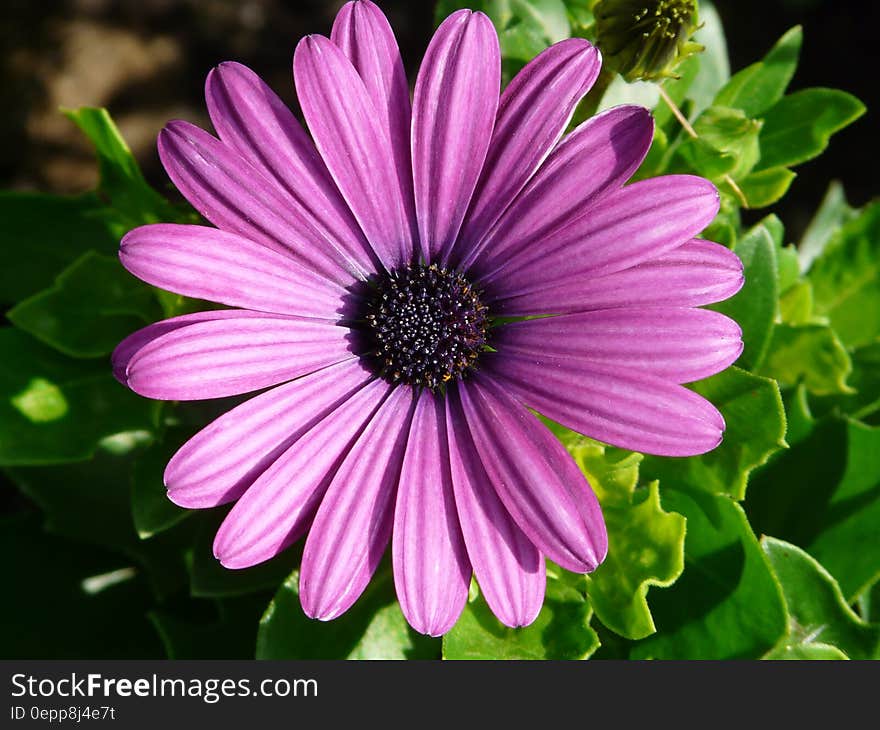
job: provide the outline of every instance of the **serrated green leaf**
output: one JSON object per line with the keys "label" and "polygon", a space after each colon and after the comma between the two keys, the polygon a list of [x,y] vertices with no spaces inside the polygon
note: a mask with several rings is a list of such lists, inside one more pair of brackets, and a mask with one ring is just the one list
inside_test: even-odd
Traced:
{"label": "serrated green leaf", "polygon": [[753,209],[766,207],[778,201],[787,193],[797,174],[784,167],[774,167],[762,171],[750,173],[737,183],[748,203],[748,207]]}
{"label": "serrated green leaf", "polygon": [[813,287],[816,314],[827,318],[844,343],[850,348],[870,343],[880,335],[880,203],[872,203],[834,235],[821,254],[813,263],[808,274]]}
{"label": "serrated green leaf", "polygon": [[719,92],[715,100],[716,104],[740,109],[749,117],[758,117],[782,97],[796,70],[802,41],[802,30],[800,26],[795,26],[783,35],[763,59],[737,72]]}
{"label": "serrated green leaf", "polygon": [[293,572],[278,590],[261,619],[257,637],[256,658],[262,659],[426,659],[439,657],[440,641],[418,634],[408,626],[395,597],[391,568],[386,564],[379,569],[362,596],[344,615],[327,624],[309,618],[303,613],[298,596],[299,572]]}
{"label": "serrated green leaf", "polygon": [[843,187],[838,181],[833,181],[829,186],[819,208],[804,233],[798,246],[800,265],[802,271],[808,271],[816,258],[822,254],[825,248],[839,228],[857,215],[857,211],[850,207],[846,200]]}
{"label": "serrated green leaf", "polygon": [[85,252],[91,250],[106,253],[114,253],[119,241],[108,219],[108,211],[94,194],[68,197],[0,190],[0,217],[3,221],[0,231],[0,301],[11,303],[24,298],[50,285],[56,274]]}
{"label": "serrated green leaf", "polygon": [[549,563],[547,594],[542,608],[534,623],[524,628],[514,629],[504,626],[493,614],[483,598],[478,595],[472,596],[454,627],[442,638],[443,658],[448,659],[482,660],[486,659],[525,660],[551,659],[564,660],[586,659],[598,648],[598,637],[590,625],[592,611],[584,593],[586,582],[583,576],[571,574]]}
{"label": "serrated green leaf", "polygon": [[647,455],[642,463],[642,478],[659,479],[664,488],[667,483],[687,486],[712,493],[728,495],[738,500],[742,499],[745,493],[750,473],[784,445],[785,419],[778,387],[774,381],[732,367],[692,387],[716,406],[725,418],[726,428],[722,443],[714,450],[699,456],[672,459]]}
{"label": "serrated green leaf", "polygon": [[763,537],[762,547],[782,588],[789,616],[789,633],[767,658],[778,658],[777,653],[789,653],[794,649],[808,650],[817,643],[825,645],[822,653],[828,654],[827,645],[837,648],[851,659],[876,659],[880,650],[880,625],[870,625],[860,619],[850,608],[834,578],[814,559],[798,547],[771,537]]}
{"label": "serrated green leaf", "polygon": [[63,356],[16,328],[0,328],[0,352],[4,353],[0,365],[0,465],[40,465],[85,460],[94,454],[101,439],[117,433],[138,430],[152,431],[156,404],[134,394],[114,380],[106,362],[75,360]]}
{"label": "serrated green leaf", "polygon": [[88,251],[57,277],[55,285],[21,302],[8,312],[7,316],[14,325],[65,354],[75,357],[98,357],[110,353],[122,339],[135,330],[161,318],[162,312],[153,294],[153,290],[125,271],[117,259]]}
{"label": "serrated green leaf", "polygon": [[852,366],[849,354],[833,330],[826,325],[810,324],[799,326],[780,324],[775,327],[769,351],[760,370],[761,374],[776,379],[782,387],[790,387],[802,382],[809,391],[817,395],[845,394],[854,392],[847,382]]}
{"label": "serrated green leaf", "polygon": [[174,208],[146,182],[137,163],[106,109],[86,107],[64,110],[65,115],[75,123],[94,145],[98,159],[100,174],[98,193],[107,199],[113,209],[128,218],[131,225],[169,220],[174,220],[179,217]]}
{"label": "serrated green leaf", "polygon": [[778,276],[777,249],[770,232],[764,224],[758,224],[736,243],[734,251],[743,262],[745,277],[744,287],[732,298],[713,306],[716,310],[726,314],[738,322],[743,332],[744,350],[738,361],[739,365],[747,369],[757,369],[765,356],[771,340],[778,299]]}
{"label": "serrated green leaf", "polygon": [[835,577],[848,601],[854,600],[861,591],[880,577],[880,542],[876,540],[877,526],[880,522],[880,429],[835,416],[830,416],[814,423],[812,430],[787,451],[782,453],[753,478],[746,505],[751,523],[758,533],[772,535],[803,547]]}
{"label": "serrated green leaf", "polygon": [[137,457],[133,471],[130,504],[134,525],[139,536],[143,539],[151,537],[172,527],[194,512],[176,506],[168,497],[163,478],[164,469],[173,454],[192,433],[190,429],[171,428],[163,436],[161,441],[155,443]]}
{"label": "serrated green leaf", "polygon": [[764,113],[764,125],[759,135],[761,158],[755,170],[762,170],[782,166],[791,166],[803,163],[819,155],[827,146],[831,135],[849,125],[865,112],[865,106],[855,97],[837,89],[811,88],[799,91],[784,97]]}
{"label": "serrated green leaf", "polygon": [[608,556],[602,565],[587,578],[588,594],[597,617],[606,626],[626,638],[637,639],[653,634],[654,626],[647,600],[649,586],[668,586],[680,575],[683,565],[684,520],[681,515],[666,513],[660,507],[656,481],[645,488],[636,489],[642,455],[605,446],[569,431],[561,438],[585,475],[600,501],[608,533],[609,545]]}
{"label": "serrated green leaf", "polygon": [[737,659],[759,657],[776,645],[786,630],[785,607],[779,587],[740,506],[725,496],[696,491],[684,492],[664,485],[661,502],[664,509],[683,514],[687,520],[684,573],[671,588],[656,593],[652,600],[652,612],[658,629],[657,633],[634,644],[630,657],[638,659]]}

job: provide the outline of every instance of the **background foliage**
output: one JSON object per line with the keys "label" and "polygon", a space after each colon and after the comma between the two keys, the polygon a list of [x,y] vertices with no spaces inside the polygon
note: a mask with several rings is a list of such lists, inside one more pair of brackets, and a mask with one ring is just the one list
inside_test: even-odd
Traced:
{"label": "background foliage", "polygon": [[[776,211],[803,164],[823,153],[832,136],[864,114],[862,102],[846,92],[823,87],[787,91],[797,69],[803,31],[795,26],[754,62],[731,75],[724,30],[712,5],[702,2],[700,39],[707,51],[684,62],[664,88],[692,124],[695,136],[682,127],[653,85],[606,76],[576,112],[576,121],[612,104],[633,101],[654,108],[655,142],[637,177],[689,171],[715,180],[722,194],[722,209],[705,236],[731,247],[744,262],[747,284],[735,298],[716,306],[742,324],[746,349],[735,367],[692,386],[720,407],[728,426],[722,446],[705,456],[680,459],[652,457],[607,447],[553,425],[599,495],[609,528],[610,558],[591,576],[577,576],[549,564],[546,605],[532,627],[506,629],[491,615],[475,584],[463,616],[444,640],[427,639],[409,629],[396,603],[389,566],[384,564],[354,609],[329,625],[309,621],[296,597],[298,548],[246,571],[225,571],[211,556],[211,539],[227,508],[195,513],[179,509],[166,499],[160,475],[177,446],[235,401],[160,404],[139,398],[112,380],[107,356],[122,337],[146,323],[205,306],[147,286],[122,270],[115,254],[122,233],[145,222],[198,220],[194,212],[152,188],[106,110],[84,107],[64,112],[92,143],[100,175],[94,190],[71,196],[15,191],[0,192],[0,283],[8,324],[0,332],[0,466],[15,496],[2,518],[4,572],[13,594],[2,606],[5,657],[29,657],[494,658],[877,658],[880,647],[880,249],[880,202],[851,208],[839,183],[832,183],[808,225],[793,240]],[[590,0],[473,0],[466,5],[486,11],[499,28],[507,78],[548,44],[572,35],[594,38]],[[438,20],[463,3],[441,0],[435,9]]]}

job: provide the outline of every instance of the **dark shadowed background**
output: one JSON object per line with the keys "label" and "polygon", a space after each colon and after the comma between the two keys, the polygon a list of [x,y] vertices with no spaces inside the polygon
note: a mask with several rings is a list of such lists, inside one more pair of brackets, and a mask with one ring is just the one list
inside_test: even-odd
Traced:
{"label": "dark shadowed background", "polygon": [[[155,136],[166,120],[177,117],[208,125],[202,95],[204,78],[210,68],[222,60],[238,60],[254,68],[290,103],[294,103],[290,61],[296,41],[306,33],[327,33],[340,0],[7,0],[0,38],[0,109],[0,186],[74,193],[91,187],[97,176],[90,149],[68,120],[56,112],[59,106],[99,105],[108,107],[152,182],[164,188],[168,186],[155,152]],[[799,177],[778,210],[794,240],[805,225],[831,179],[841,179],[853,204],[862,204],[877,192],[869,161],[877,159],[875,103],[878,99],[876,17],[874,3],[845,0],[716,0],[726,30],[734,70],[758,59],[786,29],[799,22],[806,28],[802,62],[792,87],[835,86],[856,94],[869,106],[869,113],[832,141],[829,150],[817,160],[798,168]],[[433,3],[379,0],[396,30],[411,80],[432,32]]]}

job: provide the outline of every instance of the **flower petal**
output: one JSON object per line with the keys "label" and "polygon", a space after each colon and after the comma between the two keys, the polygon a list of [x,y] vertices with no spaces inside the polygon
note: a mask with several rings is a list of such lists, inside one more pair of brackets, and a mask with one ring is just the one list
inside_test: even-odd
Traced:
{"label": "flower petal", "polygon": [[587,436],[622,448],[665,456],[692,456],[710,451],[720,443],[725,425],[721,414],[707,401],[692,391],[651,374],[624,371],[606,366],[559,362],[547,367],[531,358],[508,352],[503,358],[487,352],[482,360],[486,367],[523,403],[549,418]]}
{"label": "flower petal", "polygon": [[504,357],[514,354],[544,368],[581,368],[588,370],[593,365],[641,371],[679,383],[693,382],[719,372],[734,362],[743,351],[742,332],[736,322],[722,314],[708,310],[689,308],[655,307],[651,308],[618,308],[521,321],[499,327],[493,339],[493,347]]}
{"label": "flower petal", "polygon": [[572,276],[555,281],[545,280],[508,297],[496,299],[487,293],[486,301],[497,316],[524,316],[573,312],[621,307],[682,306],[699,306],[724,300],[738,292],[744,283],[742,262],[732,251],[716,243],[694,239],[663,255],[611,274],[599,277]]}
{"label": "flower petal", "polygon": [[241,235],[283,254],[292,256],[306,266],[337,282],[346,285],[361,274],[361,267],[341,248],[329,232],[318,227],[317,222],[306,217],[294,199],[278,185],[230,147],[194,125],[181,121],[172,121],[160,132],[158,145],[160,158],[172,181],[198,212],[222,230]]}
{"label": "flower petal", "polygon": [[415,199],[423,257],[432,262],[439,252],[452,246],[457,236],[479,177],[491,138],[499,101],[500,79],[500,51],[496,31],[486,15],[462,9],[450,15],[435,32],[421,65],[414,92],[412,135],[412,153]]}
{"label": "flower petal", "polygon": [[525,255],[539,251],[551,250],[545,240],[557,231],[579,219],[599,201],[625,183],[641,163],[650,146],[653,133],[653,122],[648,110],[637,106],[620,106],[594,116],[568,135],[557,145],[537,172],[489,232],[461,255],[460,266],[464,268],[476,261],[476,272],[483,274],[490,272],[513,254]]}
{"label": "flower petal", "polygon": [[479,182],[460,235],[462,243],[476,242],[485,235],[540,166],[561,137],[579,101],[593,84],[600,70],[601,60],[598,50],[584,39],[570,38],[550,46],[531,61],[511,80],[501,97],[494,129]]}
{"label": "flower petal", "polygon": [[386,17],[376,5],[368,0],[355,0],[345,4],[336,16],[330,38],[349,59],[363,81],[377,111],[388,129],[399,183],[408,215],[414,220],[414,209],[410,144],[411,109],[409,85],[400,52],[392,29]]}
{"label": "flower petal", "polygon": [[607,195],[590,212],[555,232],[547,235],[540,244],[530,248],[517,245],[501,259],[497,259],[494,271],[482,278],[499,292],[512,293],[526,290],[542,282],[580,275],[601,276],[616,272],[663,255],[694,237],[712,221],[720,205],[715,186],[703,178],[687,175],[670,175],[637,182]]}
{"label": "flower petal", "polygon": [[274,180],[291,198],[289,204],[303,224],[318,231],[328,240],[336,242],[358,267],[362,275],[374,271],[376,262],[369,244],[338,190],[312,141],[290,110],[259,76],[246,66],[232,61],[221,64],[210,72],[206,84],[206,100],[212,123],[223,143],[232,148],[268,178]]}
{"label": "flower petal", "polygon": [[373,248],[386,267],[393,268],[411,260],[413,249],[413,227],[399,178],[389,132],[361,78],[349,60],[335,44],[322,36],[308,36],[298,43],[294,59],[294,72],[299,101],[316,145],[332,176]]}
{"label": "flower petal", "polygon": [[542,607],[546,583],[545,562],[542,555],[516,524],[500,500],[474,446],[471,434],[457,401],[446,398],[446,413],[452,480],[459,519],[468,554],[482,593],[493,613],[506,625],[514,628],[532,624]]}
{"label": "flower petal", "polygon": [[379,407],[391,386],[382,380],[373,380],[324,417],[305,432],[301,431],[292,438],[298,439],[249,487],[224,520],[214,540],[214,554],[226,568],[246,568],[272,558],[301,537],[308,527],[340,462],[345,456],[352,442]]}
{"label": "flower petal", "polygon": [[380,561],[391,535],[394,502],[403,457],[406,449],[412,410],[412,390],[398,386],[389,396],[350,449],[324,496],[306,541],[300,574],[299,593],[303,609],[310,617],[327,620],[337,617],[349,608],[364,590]]}
{"label": "flower petal", "polygon": [[194,508],[212,507],[235,500],[291,445],[329,413],[334,411],[365,386],[372,376],[358,360],[349,360],[277,387],[251,399],[222,415],[191,438],[177,451],[166,466],[164,480],[170,500],[183,507]]}
{"label": "flower petal", "polygon": [[402,466],[395,509],[392,546],[395,585],[402,612],[410,625],[423,634],[439,636],[447,632],[459,617],[467,600],[471,572],[457,515],[451,479],[443,404],[431,391],[423,390],[416,401],[408,443]]}
{"label": "flower petal", "polygon": [[477,451],[500,499],[519,527],[541,552],[564,568],[578,572],[591,572],[602,562],[607,551],[607,536],[598,501],[580,470],[558,440],[526,409],[503,392],[488,378],[480,376],[449,390],[466,419]]}
{"label": "flower petal", "polygon": [[126,371],[126,384],[141,395],[162,400],[198,400],[246,393],[280,383],[354,357],[346,328],[327,323],[268,315],[250,316],[196,322],[161,335],[139,349],[129,360]]}
{"label": "flower petal", "polygon": [[120,247],[120,261],[132,274],[152,285],[183,295],[248,309],[329,319],[339,319],[345,289],[314,273],[289,257],[240,236],[204,226],[168,224],[153,224],[134,229],[123,238]]}

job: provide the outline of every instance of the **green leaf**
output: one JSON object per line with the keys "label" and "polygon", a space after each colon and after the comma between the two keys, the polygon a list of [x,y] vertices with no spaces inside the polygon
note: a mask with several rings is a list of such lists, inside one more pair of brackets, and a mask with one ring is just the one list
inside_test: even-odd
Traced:
{"label": "green leaf", "polygon": [[144,539],[165,531],[177,524],[193,512],[176,506],[168,497],[163,479],[164,470],[171,457],[182,444],[193,432],[189,429],[172,428],[164,434],[160,442],[155,443],[137,458],[132,476],[131,509],[134,525],[139,536]]}
{"label": "green leaf", "polygon": [[714,450],[699,456],[672,459],[647,455],[642,464],[642,478],[659,479],[665,488],[667,482],[717,494],[729,495],[738,500],[743,499],[751,471],[767,462],[768,458],[785,445],[785,417],[778,387],[774,381],[731,367],[721,373],[694,385],[693,389],[714,404],[725,418],[726,428],[722,443]]}
{"label": "green leaf", "polygon": [[755,532],[775,536],[803,547],[835,577],[849,602],[880,577],[880,543],[876,538],[880,515],[880,429],[834,415],[814,422],[812,431],[802,436],[795,446],[782,453],[755,476],[745,505]]}
{"label": "green leaf", "polygon": [[678,146],[676,153],[697,173],[712,180],[719,180],[732,171],[737,165],[736,153],[723,151],[715,147],[702,138],[689,138]]}
{"label": "green leaf", "polygon": [[810,324],[802,326],[780,324],[775,327],[769,352],[760,370],[761,374],[776,379],[782,387],[790,387],[802,382],[810,392],[817,395],[842,394],[852,393],[853,389],[846,383],[852,368],[850,357],[834,331],[826,325]]}
{"label": "green leaf", "polygon": [[0,331],[0,352],[4,353],[0,365],[0,465],[50,464],[88,459],[94,453],[103,438],[122,432],[152,430],[156,405],[134,394],[113,379],[108,362],[73,360],[63,356],[21,331],[3,327]]}
{"label": "green leaf", "polygon": [[810,88],[793,93],[783,98],[767,111],[764,117],[765,122],[759,137],[762,158],[755,169],[764,170],[775,167],[796,165],[817,157],[827,146],[831,135],[849,125],[865,112],[865,107],[857,98],[840,90],[821,88]]}
{"label": "green leaf", "polygon": [[808,276],[813,286],[816,315],[826,317],[847,347],[855,347],[869,343],[880,335],[880,203],[872,203],[865,207],[859,216],[849,222],[834,235],[821,254],[813,263]]}
{"label": "green leaf", "polygon": [[713,306],[716,310],[726,314],[738,322],[743,332],[744,350],[738,361],[741,367],[754,370],[760,366],[770,344],[778,300],[778,278],[777,247],[766,225],[758,224],[737,242],[734,251],[743,262],[745,277],[744,287],[732,298]]}
{"label": "green leaf", "polygon": [[571,660],[588,658],[598,647],[598,637],[590,625],[592,610],[585,595],[586,585],[585,576],[572,574],[548,563],[547,575],[548,583],[544,604],[535,622],[525,628],[513,629],[505,626],[495,617],[482,597],[477,595],[472,596],[454,627],[443,638],[443,658],[448,659],[484,660],[489,659],[518,660],[535,660],[544,659]]}
{"label": "green leaf", "polygon": [[8,312],[7,316],[14,325],[67,355],[75,357],[98,357],[110,353],[122,339],[135,330],[162,317],[162,311],[153,294],[153,290],[125,271],[117,259],[89,252],[79,258],[57,278],[54,286],[23,301]]}
{"label": "green leaf", "polygon": [[775,103],[781,99],[796,69],[802,42],[802,30],[800,26],[795,26],[784,34],[764,58],[736,73],[719,92],[715,100],[715,104],[741,109],[747,116],[758,117]]}
{"label": "green leaf", "polygon": [[825,248],[839,228],[857,215],[857,211],[850,207],[846,200],[843,187],[839,182],[833,181],[829,186],[818,210],[802,236],[798,249],[801,271],[808,271],[816,258],[822,254]]}
{"label": "green leaf", "polygon": [[748,207],[753,209],[766,207],[780,200],[787,192],[797,174],[784,167],[773,167],[759,172],[752,172],[738,182],[738,186],[748,202]]}
{"label": "green leaf", "polygon": [[721,153],[733,156],[735,163],[728,172],[736,178],[744,176],[754,167],[760,157],[760,150],[758,144],[758,136],[762,125],[760,121],[750,118],[738,109],[713,105],[704,111],[694,122],[694,129],[700,139]]}
{"label": "green leaf", "polygon": [[685,523],[681,515],[664,512],[660,507],[657,483],[653,482],[646,488],[636,488],[641,454],[620,451],[570,433],[564,437],[564,442],[600,500],[609,538],[608,557],[588,579],[588,595],[597,617],[606,626],[626,638],[637,639],[650,635],[655,630],[647,600],[649,586],[670,586],[682,572]]}
{"label": "green leaf", "polygon": [[440,652],[439,640],[418,634],[408,626],[395,597],[391,567],[384,564],[373,578],[364,593],[346,613],[331,622],[320,622],[309,618],[303,613],[298,596],[299,572],[293,572],[278,590],[265,612],[259,625],[256,654],[257,659],[426,659],[438,657]]}
{"label": "green leaf", "polygon": [[0,217],[3,221],[0,231],[0,301],[12,303],[28,296],[50,285],[55,275],[86,251],[93,250],[105,253],[115,253],[119,239],[109,223],[107,210],[94,194],[66,197],[10,191],[0,191]]}
{"label": "green leaf", "polygon": [[805,280],[801,280],[791,287],[781,297],[779,303],[780,317],[782,322],[789,325],[804,325],[810,323],[813,317],[813,295],[811,282]]}
{"label": "green leaf", "polygon": [[740,506],[725,496],[694,491],[685,492],[663,486],[662,503],[664,509],[683,514],[687,520],[684,573],[672,587],[656,594],[652,600],[652,609],[658,632],[632,646],[631,659],[738,659],[759,657],[776,645],[786,630],[785,607],[779,587]]}
{"label": "green leaf", "polygon": [[128,563],[117,555],[89,546],[76,544],[42,532],[37,514],[12,514],[0,516],[0,558],[4,580],[7,585],[0,607],[0,621],[4,627],[2,655],[4,659],[83,659],[162,658],[162,649],[144,615],[152,602],[149,590]]}
{"label": "green leaf", "polygon": [[106,109],[83,107],[78,109],[64,110],[65,115],[75,123],[94,144],[98,159],[100,172],[99,194],[107,199],[111,207],[129,219],[131,226],[167,220],[174,220],[179,217],[173,206],[147,184],[137,163]]}
{"label": "green leaf", "polygon": [[778,653],[790,653],[793,649],[808,650],[817,643],[824,645],[821,654],[829,654],[828,645],[836,648],[852,659],[875,659],[880,657],[880,625],[870,625],[861,620],[848,605],[836,581],[819,563],[798,547],[771,537],[763,537],[762,545],[783,591],[789,615],[789,633],[778,647],[771,652],[768,658],[776,658]]}
{"label": "green leaf", "polygon": [[730,74],[727,46],[720,16],[712,3],[704,0],[699,5],[699,18],[701,23],[692,40],[704,46],[705,50],[699,55],[699,68],[687,95],[694,101],[696,114],[711,105],[719,89],[728,81]]}

